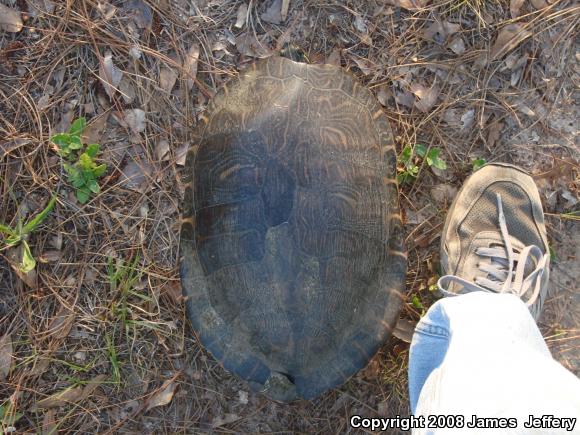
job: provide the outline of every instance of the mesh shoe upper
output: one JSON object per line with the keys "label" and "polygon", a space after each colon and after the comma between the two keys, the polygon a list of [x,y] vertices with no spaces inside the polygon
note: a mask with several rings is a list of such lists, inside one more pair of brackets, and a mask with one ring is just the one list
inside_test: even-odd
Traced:
{"label": "mesh shoe upper", "polygon": [[539,194],[532,178],[514,166],[503,164],[492,164],[484,167],[469,177],[455,199],[449,211],[443,233],[441,247],[442,266],[446,276],[440,280],[440,286],[446,294],[478,290],[516,293],[531,305],[532,314],[537,318],[547,291],[549,260],[545,224]]}

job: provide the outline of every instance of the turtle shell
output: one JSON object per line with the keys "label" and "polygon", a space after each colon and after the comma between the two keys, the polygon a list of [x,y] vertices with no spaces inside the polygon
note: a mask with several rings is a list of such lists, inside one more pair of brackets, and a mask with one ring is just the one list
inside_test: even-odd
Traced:
{"label": "turtle shell", "polygon": [[276,400],[310,399],[343,382],[363,367],[392,333],[402,303],[406,263],[397,195],[395,150],[389,122],[373,95],[350,74],[332,65],[309,65],[274,56],[252,65],[214,98],[195,131],[195,142],[188,152],[185,169],[185,188],[180,246],[180,269],[182,286],[189,318],[202,343],[227,370],[250,382],[251,386]]}

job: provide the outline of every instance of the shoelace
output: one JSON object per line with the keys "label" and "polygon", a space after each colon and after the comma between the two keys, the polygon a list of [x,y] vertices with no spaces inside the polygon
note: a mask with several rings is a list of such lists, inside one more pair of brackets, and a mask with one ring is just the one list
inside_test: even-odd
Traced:
{"label": "shoelace", "polygon": [[[532,294],[524,301],[528,307],[534,304],[540,295],[542,278],[549,265],[549,254],[543,254],[541,249],[534,245],[526,246],[520,253],[514,252],[507,227],[500,194],[497,194],[498,216],[500,231],[504,246],[500,247],[477,248],[475,253],[483,257],[489,257],[493,260],[491,264],[483,264],[478,267],[486,276],[477,277],[473,283],[455,275],[445,275],[438,280],[438,288],[446,296],[454,296],[458,294],[446,290],[450,283],[457,283],[463,287],[462,293],[467,293],[475,291],[480,291],[500,293],[512,293],[523,299],[530,289],[534,288]],[[525,270],[529,260],[537,266],[525,277]],[[517,265],[514,270],[515,261]]]}

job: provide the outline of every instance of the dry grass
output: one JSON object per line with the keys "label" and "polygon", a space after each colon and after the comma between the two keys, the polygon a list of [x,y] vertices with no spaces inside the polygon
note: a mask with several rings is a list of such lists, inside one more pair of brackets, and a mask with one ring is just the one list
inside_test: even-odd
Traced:
{"label": "dry grass", "polygon": [[[53,193],[59,195],[55,209],[28,241],[39,263],[27,286],[11,268],[9,250],[0,249],[0,336],[10,339],[12,351],[10,374],[0,377],[0,405],[4,411],[3,430],[14,423],[19,431],[46,432],[254,432],[279,433],[286,431],[317,433],[348,432],[349,415],[408,414],[405,379],[407,345],[396,340],[379,352],[366,369],[342,386],[311,402],[281,405],[270,402],[221,369],[198,343],[184,315],[177,270],[179,200],[182,193],[180,159],[198,115],[218,88],[257,56],[268,55],[289,40],[303,47],[313,62],[340,62],[376,93],[392,123],[399,147],[421,143],[440,148],[449,168],[442,173],[423,167],[416,182],[402,187],[401,204],[405,213],[409,256],[408,290],[427,306],[435,300],[428,288],[438,273],[438,237],[453,190],[470,173],[472,158],[516,162],[535,174],[543,194],[553,246],[559,260],[552,275],[559,292],[549,304],[542,328],[558,360],[578,374],[580,367],[578,268],[577,220],[567,219],[578,190],[577,85],[580,78],[575,43],[579,7],[574,2],[557,0],[539,11],[526,2],[514,20],[506,3],[471,0],[431,1],[424,9],[410,11],[381,2],[291,1],[287,21],[277,26],[260,18],[267,6],[251,1],[242,30],[234,26],[241,1],[148,1],[149,11],[135,8],[141,2],[84,0],[56,2],[1,0],[5,4],[26,12],[25,28],[19,33],[0,33],[0,222],[12,225],[42,209]],[[83,206],[76,201],[49,139],[52,134],[65,130],[78,115],[89,118],[91,140],[101,143],[109,170],[101,182],[102,192]],[[124,78],[112,100],[99,78],[99,66],[108,50]],[[505,25],[516,23],[526,32],[526,39],[498,54],[494,46]],[[146,111],[146,131],[136,132],[124,120],[129,109]],[[199,46],[198,69],[181,67],[193,47]],[[436,93],[433,105],[418,100],[418,84]],[[415,321],[422,314],[409,302],[402,315]],[[177,75],[174,86],[162,85],[168,73]],[[443,186],[450,195],[432,193]],[[170,146],[167,154],[162,153],[164,139]],[[55,394],[72,387],[64,397]],[[448,22],[459,25],[449,32]]]}

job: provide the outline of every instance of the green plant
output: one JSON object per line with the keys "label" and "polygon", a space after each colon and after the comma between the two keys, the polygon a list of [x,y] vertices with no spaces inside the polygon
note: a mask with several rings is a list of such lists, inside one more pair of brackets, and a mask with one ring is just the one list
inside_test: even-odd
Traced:
{"label": "green plant", "polygon": [[68,175],[68,181],[75,189],[76,196],[80,203],[84,204],[89,200],[91,193],[98,194],[100,189],[97,179],[103,175],[107,168],[105,164],[98,165],[95,160],[100,151],[100,146],[97,144],[84,145],[81,136],[86,126],[86,120],[82,116],[73,122],[68,132],[54,135],[51,139],[58,147],[59,154],[71,163],[64,162],[63,165]]}
{"label": "green plant", "polygon": [[27,241],[29,235],[39,227],[53,208],[57,198],[54,195],[50,200],[45,208],[37,215],[29,221],[24,224],[20,218],[15,228],[12,228],[4,224],[0,224],[0,233],[3,233],[6,237],[4,241],[5,245],[4,248],[12,248],[17,247],[20,243],[22,246],[22,257],[18,269],[24,273],[28,273],[36,267],[36,262],[32,254]]}
{"label": "green plant", "polygon": [[439,157],[441,151],[439,148],[429,147],[421,144],[417,144],[413,147],[407,144],[399,156],[399,161],[403,166],[399,171],[397,178],[398,183],[409,183],[416,179],[421,165],[423,163],[427,164],[429,167],[436,168],[440,170],[445,170],[447,166],[445,161]]}
{"label": "green plant", "polygon": [[21,413],[17,412],[11,400],[8,400],[1,404],[0,405],[0,435],[7,433],[15,432],[14,424],[24,415]]}
{"label": "green plant", "polygon": [[474,172],[481,168],[482,167],[486,164],[486,160],[483,158],[472,159],[472,168]]}

